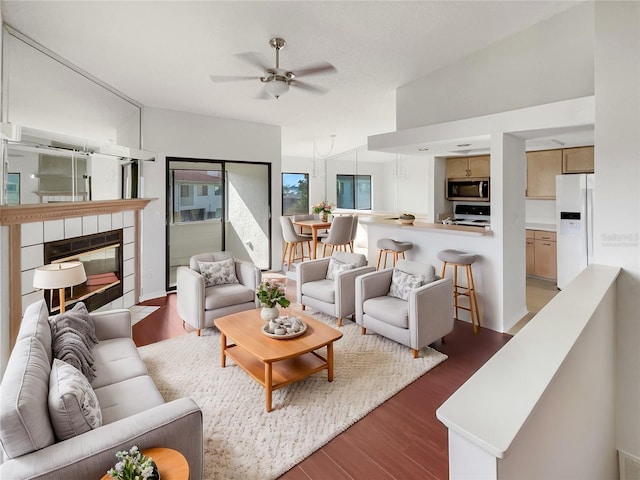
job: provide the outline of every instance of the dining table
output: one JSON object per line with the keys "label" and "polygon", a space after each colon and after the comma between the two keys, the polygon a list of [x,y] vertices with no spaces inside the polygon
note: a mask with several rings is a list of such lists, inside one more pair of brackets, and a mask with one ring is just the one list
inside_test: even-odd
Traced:
{"label": "dining table", "polygon": [[327,221],[319,220],[315,219],[313,220],[304,220],[292,221],[295,226],[310,228],[312,233],[312,244],[313,246],[311,254],[311,259],[316,259],[316,255],[318,239],[318,231],[327,229],[331,227],[331,222]]}

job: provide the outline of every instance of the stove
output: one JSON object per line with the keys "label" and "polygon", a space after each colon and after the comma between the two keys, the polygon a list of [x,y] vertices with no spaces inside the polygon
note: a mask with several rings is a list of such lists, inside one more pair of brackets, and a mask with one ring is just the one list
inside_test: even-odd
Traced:
{"label": "stove", "polygon": [[458,225],[471,226],[484,228],[491,225],[490,216],[490,205],[479,205],[459,204],[455,206],[454,218],[451,220],[451,224]]}

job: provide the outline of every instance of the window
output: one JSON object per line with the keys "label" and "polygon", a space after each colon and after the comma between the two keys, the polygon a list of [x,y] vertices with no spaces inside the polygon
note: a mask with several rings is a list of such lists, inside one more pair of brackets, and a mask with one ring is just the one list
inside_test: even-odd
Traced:
{"label": "window", "polygon": [[200,196],[208,196],[208,185],[197,185],[197,195]]}
{"label": "window", "polygon": [[283,215],[290,215],[300,213],[304,214],[309,213],[309,175],[305,173],[282,173],[282,209]]}
{"label": "window", "polygon": [[337,182],[336,186],[337,194],[337,207],[347,209],[367,210],[371,209],[371,175],[337,175]]}

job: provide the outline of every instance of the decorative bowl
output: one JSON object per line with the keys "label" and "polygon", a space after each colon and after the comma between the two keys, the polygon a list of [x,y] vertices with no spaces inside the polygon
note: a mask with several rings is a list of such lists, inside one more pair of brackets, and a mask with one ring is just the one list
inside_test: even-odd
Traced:
{"label": "decorative bowl", "polygon": [[[307,329],[307,325],[303,322],[297,317],[279,317],[276,321],[277,323],[278,321],[287,333],[288,329],[290,333],[278,334],[274,333],[270,331],[270,325],[266,324],[261,327],[261,332],[265,335],[271,338],[278,339],[289,339],[297,337],[305,333]],[[291,328],[292,321],[296,322],[299,326],[299,329],[297,331],[291,332]]]}
{"label": "decorative bowl", "polygon": [[401,224],[406,225],[411,225],[414,223],[415,219],[404,219],[400,218],[399,221]]}

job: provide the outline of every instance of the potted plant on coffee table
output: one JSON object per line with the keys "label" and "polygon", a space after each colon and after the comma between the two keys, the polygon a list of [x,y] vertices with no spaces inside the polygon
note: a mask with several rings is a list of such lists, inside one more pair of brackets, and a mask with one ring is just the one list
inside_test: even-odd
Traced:
{"label": "potted plant on coffee table", "polygon": [[284,285],[278,282],[272,281],[266,281],[259,284],[256,295],[262,305],[261,316],[263,320],[268,321],[279,317],[279,311],[276,305],[286,308],[290,305],[290,301],[286,298]]}

